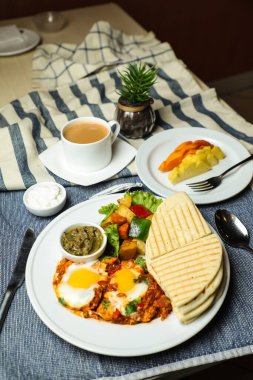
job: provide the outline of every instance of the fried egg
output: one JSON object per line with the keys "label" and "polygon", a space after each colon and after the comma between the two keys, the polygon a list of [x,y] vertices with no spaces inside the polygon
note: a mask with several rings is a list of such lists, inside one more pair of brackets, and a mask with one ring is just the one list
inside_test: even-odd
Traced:
{"label": "fried egg", "polygon": [[139,303],[142,297],[144,296],[148,289],[148,284],[145,282],[137,282],[138,277],[141,273],[136,268],[132,268],[122,267],[121,269],[115,272],[111,279],[110,284],[117,284],[117,291],[108,291],[104,297],[107,301],[108,313],[113,313],[117,308],[122,316],[129,315],[133,310],[134,312],[135,307],[129,309],[129,304],[133,302]]}
{"label": "fried egg", "polygon": [[97,283],[100,281],[106,280],[107,276],[105,269],[105,265],[101,262],[97,261],[98,262],[90,262],[82,264],[78,263],[73,263],[67,267],[61,279],[61,280],[55,288],[56,294],[60,302],[65,306],[71,309],[77,310],[82,308],[88,305],[92,301],[95,296],[95,289],[101,286]]}

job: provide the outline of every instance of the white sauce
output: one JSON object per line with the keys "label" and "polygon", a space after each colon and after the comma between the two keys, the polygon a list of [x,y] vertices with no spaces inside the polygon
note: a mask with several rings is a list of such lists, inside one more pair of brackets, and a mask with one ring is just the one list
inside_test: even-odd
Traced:
{"label": "white sauce", "polygon": [[46,184],[39,184],[37,185],[28,192],[26,200],[28,205],[32,208],[41,210],[56,206],[61,203],[62,200],[64,195],[61,188],[57,185],[53,183],[48,183]]}

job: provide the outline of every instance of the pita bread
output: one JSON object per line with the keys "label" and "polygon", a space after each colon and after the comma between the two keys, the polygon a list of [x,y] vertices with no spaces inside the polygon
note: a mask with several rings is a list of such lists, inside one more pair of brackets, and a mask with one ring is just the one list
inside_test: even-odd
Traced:
{"label": "pita bread", "polygon": [[183,247],[196,240],[211,233],[211,230],[195,205],[187,194],[183,192],[178,192],[169,197],[161,204],[159,206],[152,219],[152,223],[146,243],[148,247],[150,258],[159,257],[178,248]]}
{"label": "pita bread", "polygon": [[149,234],[146,244],[146,258],[147,268],[172,302],[173,309],[181,322],[188,323],[195,319],[209,307],[213,302],[223,277],[222,252],[222,247],[217,235],[213,234],[197,208],[186,193],[180,192],[168,197],[158,208],[153,216]]}
{"label": "pita bread", "polygon": [[178,307],[186,304],[195,298],[206,289],[208,285],[212,282],[217,273],[220,268],[222,259],[222,248],[219,240],[216,235],[211,234],[181,248],[177,249],[151,261],[152,269],[157,275],[159,282],[163,289],[170,298],[173,304]]}
{"label": "pita bread", "polygon": [[216,294],[217,290],[219,287],[222,281],[223,275],[223,265],[222,265],[219,270],[213,281],[208,285],[208,287],[193,300],[187,304],[180,307],[178,307],[179,312],[184,315],[187,314],[197,308],[205,302],[211,295]]}
{"label": "pita bread", "polygon": [[184,323],[188,323],[194,320],[211,306],[216,296],[216,294],[212,294],[214,295],[209,296],[209,298],[199,306],[190,312],[186,314],[182,314],[178,308],[177,307],[173,307],[173,309],[175,312],[180,321]]}

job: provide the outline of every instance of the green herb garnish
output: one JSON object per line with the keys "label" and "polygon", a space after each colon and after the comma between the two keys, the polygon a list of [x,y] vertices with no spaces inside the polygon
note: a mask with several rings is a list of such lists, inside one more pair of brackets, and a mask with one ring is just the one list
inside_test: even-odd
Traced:
{"label": "green herb garnish", "polygon": [[67,304],[63,297],[59,297],[58,299],[59,303],[60,303],[64,306],[67,306]]}
{"label": "green herb garnish", "polygon": [[129,315],[137,311],[138,302],[139,304],[140,302],[140,298],[138,298],[130,302],[126,305],[126,310],[125,308],[126,315]]}
{"label": "green herb garnish", "polygon": [[110,301],[108,300],[104,300],[103,299],[102,304],[105,310],[107,310],[110,304]]}
{"label": "green herb garnish", "polygon": [[145,271],[146,273],[147,271],[146,260],[142,257],[140,256],[136,258],[134,262],[136,264],[143,268]]}
{"label": "green herb garnish", "polygon": [[149,283],[149,277],[145,276],[147,275],[140,274],[137,279],[132,280],[136,283],[139,283],[143,282],[147,284]]}

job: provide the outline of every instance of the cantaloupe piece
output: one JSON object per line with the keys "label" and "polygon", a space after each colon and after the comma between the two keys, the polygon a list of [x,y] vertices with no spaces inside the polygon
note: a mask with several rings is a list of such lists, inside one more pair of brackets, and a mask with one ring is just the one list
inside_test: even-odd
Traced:
{"label": "cantaloupe piece", "polygon": [[189,154],[183,159],[181,163],[170,172],[168,177],[172,184],[176,184],[182,181],[193,177],[203,173],[210,170],[212,166],[217,165],[219,161],[219,157],[224,158],[224,154],[220,148],[216,147],[206,146],[196,151],[195,154]]}
{"label": "cantaloupe piece", "polygon": [[174,151],[167,159],[160,164],[159,169],[159,170],[164,172],[169,171],[173,169],[181,163],[184,157],[184,152],[178,151]]}
{"label": "cantaloupe piece", "polygon": [[204,140],[198,140],[194,141],[187,141],[183,143],[176,147],[176,148],[159,166],[159,170],[165,172],[172,170],[176,167],[179,166],[183,159],[189,154],[195,154],[197,150],[201,149],[205,147],[212,147],[212,144]]}

